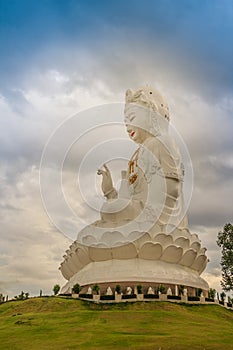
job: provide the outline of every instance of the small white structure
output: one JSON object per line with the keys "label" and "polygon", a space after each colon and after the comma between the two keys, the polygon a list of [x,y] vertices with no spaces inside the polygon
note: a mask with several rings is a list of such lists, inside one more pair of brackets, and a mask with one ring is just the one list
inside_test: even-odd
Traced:
{"label": "small white structure", "polygon": [[167,289],[167,295],[171,296],[172,295],[172,291],[170,287]]}
{"label": "small white structure", "polygon": [[113,295],[113,293],[111,288],[110,286],[107,288],[106,295]]}
{"label": "small white structure", "polygon": [[147,293],[148,294],[154,294],[154,291],[152,287],[149,287]]}
{"label": "small white structure", "polygon": [[92,294],[92,288],[90,287],[88,287],[87,294],[90,295]]}
{"label": "small white structure", "polygon": [[127,287],[126,292],[127,296],[128,295],[132,294],[132,288],[131,287]]}

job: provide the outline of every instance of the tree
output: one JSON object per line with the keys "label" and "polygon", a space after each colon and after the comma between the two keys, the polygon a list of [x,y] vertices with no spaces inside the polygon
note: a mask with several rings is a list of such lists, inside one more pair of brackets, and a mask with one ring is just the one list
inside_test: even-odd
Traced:
{"label": "tree", "polygon": [[222,276],[221,285],[224,291],[228,291],[233,290],[233,225],[229,223],[224,226],[223,232],[219,231],[217,242],[218,246],[222,248],[221,266],[222,268]]}
{"label": "tree", "polygon": [[214,299],[216,294],[216,290],[211,288],[210,287],[208,294],[209,294],[209,298],[212,299]]}
{"label": "tree", "polygon": [[15,299],[20,300],[25,300],[29,298],[29,293],[27,292],[25,293],[24,291],[20,291],[22,292],[17,296],[14,297]]}
{"label": "tree", "polygon": [[220,293],[220,297],[222,302],[224,302],[226,297],[226,296],[225,292],[221,292],[223,293]]}
{"label": "tree", "polygon": [[77,283],[73,286],[72,291],[73,293],[78,294],[79,294],[81,290],[81,286]]}
{"label": "tree", "polygon": [[56,284],[57,285],[54,285],[53,289],[54,295],[57,295],[60,290],[60,285]]}

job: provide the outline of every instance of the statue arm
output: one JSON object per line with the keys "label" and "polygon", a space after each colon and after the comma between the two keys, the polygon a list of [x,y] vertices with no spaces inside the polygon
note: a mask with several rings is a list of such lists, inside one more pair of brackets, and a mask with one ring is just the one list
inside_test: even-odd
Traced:
{"label": "statue arm", "polygon": [[118,194],[115,188],[114,188],[112,179],[110,171],[108,167],[107,167],[105,163],[104,166],[103,164],[104,170],[100,169],[98,169],[97,173],[98,175],[102,175],[102,189],[104,196],[108,199],[106,200],[117,198],[118,196]]}

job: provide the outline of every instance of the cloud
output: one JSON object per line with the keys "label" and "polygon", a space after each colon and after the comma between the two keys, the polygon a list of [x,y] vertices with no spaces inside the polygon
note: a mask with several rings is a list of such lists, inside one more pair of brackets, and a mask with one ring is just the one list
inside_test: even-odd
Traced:
{"label": "cloud", "polygon": [[[147,83],[159,88],[171,106],[172,122],[187,144],[191,156],[195,176],[193,194],[189,214],[192,230],[198,234],[207,248],[211,260],[205,275],[211,286],[217,287],[219,280],[219,250],[215,243],[217,233],[226,222],[231,220],[231,204],[233,180],[232,176],[233,156],[232,132],[233,128],[231,116],[233,105],[231,91],[223,83],[215,85],[216,77],[206,80],[202,73],[208,63],[197,64],[180,55],[180,60],[174,60],[178,52],[173,53],[168,44],[161,43],[161,39],[150,45],[139,37],[134,37],[128,33],[130,40],[123,40],[123,30],[118,30],[117,35],[123,41],[115,41],[108,47],[101,45],[87,48],[66,46],[61,48],[54,47],[35,56],[35,61],[30,63],[28,70],[21,73],[21,79],[9,89],[3,89],[0,100],[1,130],[1,164],[0,168],[1,192],[1,276],[0,287],[4,292],[14,295],[26,289],[32,294],[42,289],[49,293],[54,283],[65,283],[57,269],[64,253],[71,241],[54,228],[43,208],[40,195],[39,180],[39,165],[43,149],[49,137],[69,117],[86,108],[106,103],[123,102],[124,92],[129,87],[138,87]],[[106,128],[104,134],[101,129],[89,134],[71,147],[64,164],[63,173],[63,185],[68,205],[82,220],[89,216],[89,220],[95,220],[96,216],[84,205],[84,201],[77,189],[77,170],[87,152],[106,139],[114,141],[114,136],[123,135],[123,129]],[[57,187],[53,180],[60,174],[56,165],[61,147],[73,135],[88,127],[88,118],[84,111],[85,119],[77,119],[65,136],[53,144],[50,167],[46,169],[48,189],[55,195],[50,199],[63,230],[74,231],[82,222],[76,222],[65,216],[56,194]],[[95,189],[93,200],[98,202],[100,192],[95,174],[97,166],[102,162],[102,157],[97,163],[92,154],[83,174],[83,185],[86,189],[86,197],[90,199]],[[106,151],[96,152],[104,158],[113,157],[123,153],[124,147],[111,143],[107,144]],[[121,121],[122,115],[109,109],[109,120]],[[115,165],[114,176],[115,183],[119,174],[120,165]],[[100,114],[91,116],[96,123],[104,117]]]}

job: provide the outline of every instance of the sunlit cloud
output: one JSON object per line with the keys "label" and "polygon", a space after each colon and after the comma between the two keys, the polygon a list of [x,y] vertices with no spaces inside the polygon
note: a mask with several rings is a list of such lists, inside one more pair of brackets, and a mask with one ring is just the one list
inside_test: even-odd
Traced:
{"label": "sunlit cloud", "polygon": [[[159,1],[156,13],[152,11],[139,15],[143,5],[138,2],[128,25],[125,14],[118,18],[121,25],[107,19],[112,10],[109,5],[105,8],[92,10],[88,23],[93,19],[89,36],[85,22],[80,13],[88,13],[89,7],[81,6],[82,11],[75,6],[74,10],[81,22],[82,33],[78,36],[75,27],[72,33],[67,30],[55,40],[56,30],[51,37],[32,44],[26,35],[24,45],[28,44],[31,52],[24,61],[19,53],[15,53],[15,68],[9,69],[10,61],[2,65],[2,85],[0,89],[1,154],[0,177],[0,216],[1,220],[0,271],[0,289],[11,297],[24,289],[35,295],[41,289],[49,293],[56,282],[63,284],[64,280],[58,270],[63,254],[71,242],[50,220],[42,203],[39,182],[39,171],[42,152],[49,138],[60,125],[79,112],[97,105],[124,102],[124,90],[149,84],[159,89],[168,101],[171,111],[171,121],[186,143],[193,163],[194,177],[193,194],[188,215],[192,231],[198,233],[207,251],[210,261],[204,276],[212,287],[220,290],[220,253],[216,243],[217,233],[225,223],[232,220],[233,167],[232,114],[233,107],[232,84],[232,56],[227,42],[220,40],[208,45],[209,36],[205,21],[207,14],[211,29],[216,30],[207,3],[202,5],[202,14],[196,4],[191,10],[183,7],[179,24],[175,15],[182,9],[173,3],[168,9],[164,8],[166,2]],[[63,183],[68,205],[85,220],[85,216],[94,221],[96,214],[92,217],[81,196],[76,190],[77,170],[85,154],[84,142],[80,148],[73,146],[67,158],[63,172]],[[97,189],[93,197],[94,202],[100,194],[100,186],[94,172],[98,169],[88,168],[84,186],[88,187],[88,181],[94,181]],[[63,227],[72,229],[73,221],[63,216],[58,204],[56,210]],[[48,170],[48,187],[56,194],[56,189],[53,179],[57,169],[52,167]],[[100,139],[97,133],[84,141],[91,148]],[[228,28],[217,23],[226,39],[232,25]],[[225,21],[233,23],[230,3]],[[7,47],[1,60],[7,55],[13,57],[13,48]],[[219,22],[224,12],[223,4],[218,6]],[[53,160],[59,159],[59,148],[54,147]],[[115,122],[123,122],[123,114],[115,117]],[[115,155],[116,149],[114,143],[108,151]],[[108,132],[108,139],[114,137],[115,130]],[[120,175],[117,166],[113,181]],[[90,189],[87,195],[90,199],[93,193]],[[218,10],[214,1],[214,14]],[[165,10],[166,15],[157,20]],[[137,29],[137,23],[145,24]],[[44,24],[49,29],[49,20]],[[65,29],[67,24],[60,20]],[[74,232],[73,239],[78,234]]]}

